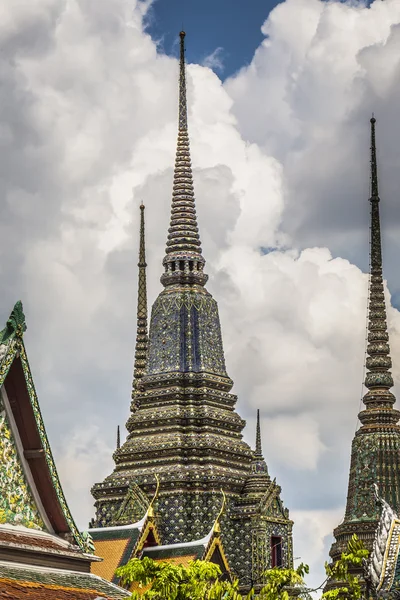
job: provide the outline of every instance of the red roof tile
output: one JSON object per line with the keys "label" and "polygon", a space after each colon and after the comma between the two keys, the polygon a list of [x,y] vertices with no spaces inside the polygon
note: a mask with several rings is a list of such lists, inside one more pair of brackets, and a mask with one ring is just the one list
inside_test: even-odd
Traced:
{"label": "red roof tile", "polygon": [[60,540],[55,536],[34,535],[34,533],[30,535],[23,532],[22,533],[18,532],[2,530],[0,533],[0,543],[4,542],[22,545],[34,546],[34,547],[57,550],[68,553],[73,552],[79,553],[81,551],[77,545],[75,549],[72,545],[67,546],[62,540]]}

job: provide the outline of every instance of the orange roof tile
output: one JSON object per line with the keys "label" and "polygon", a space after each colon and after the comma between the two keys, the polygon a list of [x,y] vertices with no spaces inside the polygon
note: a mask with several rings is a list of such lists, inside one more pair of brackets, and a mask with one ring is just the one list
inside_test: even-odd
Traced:
{"label": "orange roof tile", "polygon": [[102,540],[98,540],[94,541],[95,547],[95,555],[103,558],[103,562],[92,563],[91,568],[91,572],[109,581],[112,581],[114,577],[116,569],[119,567],[125,551],[130,540],[130,538],[124,538],[126,539]]}
{"label": "orange roof tile", "polygon": [[96,598],[102,598],[107,599],[107,596],[95,590],[82,590],[75,588],[71,588],[53,585],[47,585],[39,583],[17,581],[15,580],[0,578],[0,599],[3,600],[92,600]]}

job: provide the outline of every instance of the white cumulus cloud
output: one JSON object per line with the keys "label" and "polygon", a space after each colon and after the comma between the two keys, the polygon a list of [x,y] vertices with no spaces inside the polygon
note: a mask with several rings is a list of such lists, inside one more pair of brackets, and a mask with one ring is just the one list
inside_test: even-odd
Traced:
{"label": "white cumulus cloud", "polygon": [[[250,64],[224,83],[207,66],[188,66],[189,125],[200,231],[210,279],[208,287],[219,302],[228,370],[235,383],[239,411],[248,421],[245,438],[253,444],[255,409],[262,410],[264,452],[272,476],[282,485],[284,502],[298,522],[295,532],[295,553],[313,565],[317,581],[328,553],[329,533],[344,511],[351,439],[355,429],[363,375],[368,259],[368,119],[373,110],[377,113],[385,269],[395,299],[400,286],[396,265],[399,222],[397,180],[400,164],[398,106],[400,98],[400,6],[397,0],[374,1],[369,9],[360,1],[284,0],[261,26],[265,37]],[[0,84],[1,205],[0,236],[1,315],[4,322],[15,300],[23,299],[28,323],[26,342],[46,424],[68,497],[80,526],[84,528],[94,512],[88,488],[109,473],[117,425],[125,423],[129,411],[134,339],[139,202],[146,204],[149,298],[152,302],[160,289],[161,264],[167,232],[176,135],[178,60],[161,54],[142,26],[148,4],[132,0],[41,0],[27,7],[25,1],[6,4],[0,22]],[[396,384],[400,373],[400,315],[394,307],[388,313]]]}

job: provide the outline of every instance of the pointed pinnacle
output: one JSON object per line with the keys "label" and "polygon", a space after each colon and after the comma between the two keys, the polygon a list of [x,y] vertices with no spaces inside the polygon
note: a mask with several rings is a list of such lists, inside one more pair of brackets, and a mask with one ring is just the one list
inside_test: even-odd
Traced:
{"label": "pointed pinnacle", "polygon": [[376,151],[375,128],[376,119],[373,115],[370,120],[371,126],[371,200],[379,201],[378,183],[377,168]]}
{"label": "pointed pinnacle", "polygon": [[165,286],[176,283],[196,283],[202,285],[206,283],[208,276],[204,274],[203,269],[205,261],[202,255],[201,245],[197,222],[188,132],[187,121],[187,110],[185,64],[185,48],[184,44],[185,32],[181,31],[180,36],[180,63],[178,136],[174,175],[170,225],[166,247],[166,255],[163,261],[165,271],[161,277],[161,281]]}
{"label": "pointed pinnacle", "polygon": [[[380,423],[397,423],[400,414],[391,408],[395,401],[395,397],[389,390],[394,384],[392,376],[389,370],[392,365],[390,354],[389,339],[386,318],[386,309],[382,269],[382,261],[381,240],[377,166],[375,132],[376,120],[373,116],[370,120],[371,126],[371,195],[370,199],[371,211],[370,240],[370,280],[368,314],[368,337],[365,386],[369,389],[363,399],[366,409],[359,414],[360,421],[365,425]],[[383,407],[379,410],[377,406]]]}
{"label": "pointed pinnacle", "polygon": [[262,457],[262,450],[261,437],[260,416],[260,411],[261,410],[257,409],[257,416],[256,435],[256,439],[255,456],[258,457]]}
{"label": "pointed pinnacle", "polygon": [[139,257],[138,268],[146,268],[147,266],[146,262],[145,249],[145,230],[144,213],[145,207],[142,202],[139,207],[141,212],[140,219],[140,238],[139,253]]}
{"label": "pointed pinnacle", "polygon": [[185,64],[185,49],[184,40],[186,33],[182,30],[179,35],[180,35],[180,65],[179,88],[179,131],[187,131],[187,112],[186,89]]}
{"label": "pointed pinnacle", "polygon": [[143,202],[140,206],[140,233],[139,256],[138,266],[139,270],[138,279],[137,323],[137,330],[134,365],[134,391],[138,381],[145,373],[147,363],[148,343],[147,308],[146,261],[145,248],[145,230],[144,207]]}
{"label": "pointed pinnacle", "polygon": [[117,429],[117,446],[116,444],[117,449],[120,449],[120,427],[118,424]]}

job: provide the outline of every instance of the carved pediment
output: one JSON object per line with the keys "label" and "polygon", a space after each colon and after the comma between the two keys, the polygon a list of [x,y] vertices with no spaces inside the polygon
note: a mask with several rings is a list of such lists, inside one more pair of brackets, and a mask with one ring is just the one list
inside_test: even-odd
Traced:
{"label": "carved pediment", "polygon": [[117,521],[122,522],[133,523],[139,521],[145,514],[149,506],[149,500],[147,496],[137,484],[133,482],[129,487],[116,518]]}

